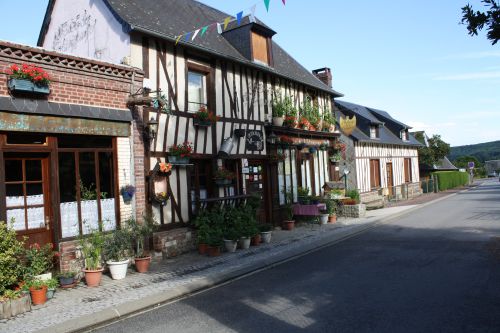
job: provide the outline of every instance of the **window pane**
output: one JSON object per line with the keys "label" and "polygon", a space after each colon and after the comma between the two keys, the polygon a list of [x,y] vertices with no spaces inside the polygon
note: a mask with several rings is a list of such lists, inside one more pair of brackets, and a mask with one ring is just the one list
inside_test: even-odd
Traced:
{"label": "window pane", "polygon": [[7,207],[24,206],[24,198],[23,185],[21,184],[7,184],[6,187],[6,197]]}
{"label": "window pane", "polygon": [[79,186],[81,199],[81,213],[82,221],[85,224],[83,232],[85,235],[91,229],[99,229],[99,219],[98,214],[95,167],[94,153],[86,152],[79,154],[79,160],[80,182]]}
{"label": "window pane", "polygon": [[13,160],[7,159],[9,160],[5,160],[5,174],[6,182],[15,181],[21,181],[23,180],[22,169],[22,160]]}
{"label": "window pane", "polygon": [[26,160],[25,162],[26,174],[26,180],[29,181],[41,181],[42,179],[42,161],[40,160]]}
{"label": "window pane", "polygon": [[71,135],[69,136],[62,136],[58,137],[58,147],[61,148],[112,148],[112,138],[103,136],[83,136]]}
{"label": "window pane", "polygon": [[99,153],[99,174],[100,182],[101,202],[100,200],[101,208],[101,213],[103,224],[103,228],[105,231],[114,230],[116,227],[115,200],[114,185],[113,158],[113,153]]}
{"label": "window pane", "polygon": [[296,202],[297,200],[297,189],[298,185],[297,182],[296,163],[296,151],[295,149],[291,149],[290,152],[291,164],[292,174],[293,194],[293,201]]}
{"label": "window pane", "polygon": [[62,237],[64,238],[77,236],[79,233],[79,229],[78,206],[76,198],[76,187],[75,164],[75,157],[74,153],[59,153],[59,181],[60,203],[60,211],[61,221]]}
{"label": "window pane", "polygon": [[17,209],[7,210],[7,219],[9,223],[13,220],[14,224],[13,225],[15,230],[25,230],[25,210],[24,208],[22,209]]}
{"label": "window pane", "polygon": [[7,144],[45,144],[46,142],[46,136],[44,135],[39,134],[17,133],[7,134]]}
{"label": "window pane", "polygon": [[[286,191],[285,186],[284,174],[285,164],[283,161],[279,161],[281,162],[278,162],[278,182],[279,200],[279,204],[284,206],[285,202],[285,195],[284,191]],[[283,151],[282,149],[278,149],[277,153],[282,155]]]}
{"label": "window pane", "polygon": [[45,228],[44,218],[45,214],[44,211],[44,207],[32,207],[34,208],[29,208],[27,209],[28,213],[28,229],[32,229]]}
{"label": "window pane", "polygon": [[205,75],[195,72],[188,72],[188,111],[195,112],[199,110],[200,106],[206,105],[205,86]]}

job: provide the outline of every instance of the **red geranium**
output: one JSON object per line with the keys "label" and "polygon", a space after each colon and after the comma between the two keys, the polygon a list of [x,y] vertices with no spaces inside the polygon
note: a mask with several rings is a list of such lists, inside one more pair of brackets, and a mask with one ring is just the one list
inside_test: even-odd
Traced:
{"label": "red geranium", "polygon": [[11,78],[18,79],[22,79],[29,80],[37,84],[42,85],[50,85],[50,77],[46,71],[41,68],[34,65],[23,64],[21,68],[18,65],[14,64],[10,66],[10,70],[8,74],[9,74]]}
{"label": "red geranium", "polygon": [[180,156],[181,158],[190,156],[193,150],[192,143],[186,141],[184,143],[171,146],[169,149],[169,154],[172,156]]}

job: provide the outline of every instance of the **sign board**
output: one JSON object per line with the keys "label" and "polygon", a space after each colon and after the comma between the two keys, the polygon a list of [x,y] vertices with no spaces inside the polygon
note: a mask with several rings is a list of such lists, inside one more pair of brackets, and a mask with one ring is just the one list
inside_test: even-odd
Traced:
{"label": "sign board", "polygon": [[473,169],[475,167],[475,163],[471,161],[472,162],[468,162],[468,167],[469,169]]}
{"label": "sign board", "polygon": [[356,116],[348,117],[347,116],[344,118],[340,117],[340,127],[343,133],[348,136],[352,134],[353,131],[356,127]]}
{"label": "sign board", "polygon": [[246,137],[246,150],[251,151],[263,151],[264,149],[264,135],[262,130],[247,130]]}

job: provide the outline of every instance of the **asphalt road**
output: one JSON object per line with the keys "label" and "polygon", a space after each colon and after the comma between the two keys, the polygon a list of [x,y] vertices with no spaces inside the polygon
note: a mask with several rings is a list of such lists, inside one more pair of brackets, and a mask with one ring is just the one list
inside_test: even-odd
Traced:
{"label": "asphalt road", "polygon": [[418,210],[397,221],[377,227],[358,236],[311,254],[219,287],[102,328],[98,332],[370,332],[500,332],[500,242],[493,239],[500,236],[500,183],[496,180],[486,182],[481,186]]}

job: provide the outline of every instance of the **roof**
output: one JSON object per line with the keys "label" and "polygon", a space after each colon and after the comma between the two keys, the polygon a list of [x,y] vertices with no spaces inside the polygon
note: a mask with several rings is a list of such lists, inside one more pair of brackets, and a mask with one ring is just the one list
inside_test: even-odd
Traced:
{"label": "roof", "polygon": [[[400,132],[394,133],[383,120],[391,122],[399,122],[390,116],[387,112],[379,110],[374,111],[375,109],[348,102],[335,100],[335,104],[342,114],[346,115],[355,115],[357,119],[356,127],[350,136],[353,139],[360,142],[364,142],[395,145],[418,146],[422,146],[422,144],[416,140],[414,136],[410,134],[408,136],[409,140],[404,141],[399,136]],[[369,137],[370,125],[379,125],[379,137],[375,139]]]}
{"label": "roof", "polygon": [[[124,27],[128,31],[136,31],[172,41],[180,34],[190,32],[215,22],[222,22],[230,15],[206,5],[193,0],[103,0],[116,18]],[[274,67],[270,67],[252,62],[240,53],[221,35],[215,32],[206,33],[202,38],[197,38],[193,41],[181,40],[179,44],[205,51],[218,56],[239,62],[264,71],[293,80],[326,92],[336,97],[342,97],[342,94],[332,89],[317,78],[309,71],[301,65],[273,40],[272,48]],[[56,0],[49,0],[46,14],[39,38],[38,43],[42,43],[50,21],[50,16]],[[259,25],[271,31],[263,22],[257,21]]]}
{"label": "roof", "polygon": [[403,129],[411,129],[412,127],[401,122],[393,118],[388,112],[376,109],[370,107],[369,110],[377,117],[381,119],[385,122],[391,122],[396,125],[397,125]]}

